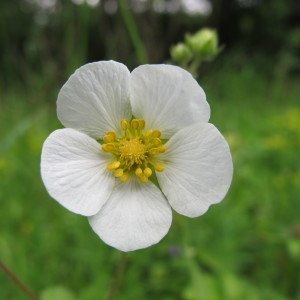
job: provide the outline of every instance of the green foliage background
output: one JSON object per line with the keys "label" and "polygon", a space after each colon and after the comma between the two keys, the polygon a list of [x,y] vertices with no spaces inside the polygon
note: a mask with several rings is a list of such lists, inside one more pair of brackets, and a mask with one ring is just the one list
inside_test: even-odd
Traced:
{"label": "green foliage background", "polygon": [[[213,1],[214,11],[210,17],[189,16],[179,12],[175,14],[158,14],[151,10],[143,13],[133,13],[134,29],[124,25],[125,17],[119,11],[114,15],[105,14],[102,4],[94,8],[86,4],[75,5],[69,1],[57,2],[60,8],[56,14],[42,11],[24,1],[7,1],[0,4],[1,79],[0,86],[0,186],[1,215],[0,222],[0,259],[37,295],[45,299],[105,299],[120,253],[103,243],[91,230],[86,218],[68,212],[49,197],[41,181],[39,168],[41,147],[49,133],[62,126],[56,118],[55,102],[58,91],[71,72],[85,62],[104,59],[114,59],[127,64],[131,70],[140,63],[137,48],[144,47],[150,63],[168,62],[170,45],[184,39],[184,33],[196,31],[203,26],[211,25],[219,29],[221,43],[226,47],[215,61],[202,65],[199,71],[199,81],[205,90],[212,109],[211,120],[225,136],[231,147],[235,169],[232,187],[223,202],[214,206],[202,217],[191,219],[175,214],[170,232],[159,244],[149,248],[129,253],[125,273],[116,299],[156,299],[211,300],[300,299],[299,277],[300,263],[300,99],[299,72],[300,30],[298,1],[271,1],[261,1],[259,5],[243,8],[234,1],[229,1],[226,9],[217,1]],[[4,273],[0,272],[0,299],[27,299]],[[132,29],[141,39],[142,45],[132,39]]]}

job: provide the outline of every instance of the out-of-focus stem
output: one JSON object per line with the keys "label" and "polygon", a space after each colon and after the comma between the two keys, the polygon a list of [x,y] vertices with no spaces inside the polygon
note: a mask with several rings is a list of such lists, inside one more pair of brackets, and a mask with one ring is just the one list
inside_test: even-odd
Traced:
{"label": "out-of-focus stem", "polygon": [[133,17],[131,12],[128,6],[127,0],[118,0],[119,9],[130,37],[131,41],[133,45],[140,64],[145,64],[149,63],[148,56],[142,41],[140,37]]}
{"label": "out-of-focus stem", "polygon": [[5,264],[1,261],[0,262],[0,267],[5,273],[18,287],[29,299],[33,300],[37,300],[39,299],[35,296],[33,294],[21,281]]}
{"label": "out-of-focus stem", "polygon": [[117,266],[116,269],[114,277],[113,277],[109,293],[107,299],[108,300],[113,300],[119,288],[121,280],[124,270],[126,262],[127,257],[127,253],[126,252],[122,252]]}

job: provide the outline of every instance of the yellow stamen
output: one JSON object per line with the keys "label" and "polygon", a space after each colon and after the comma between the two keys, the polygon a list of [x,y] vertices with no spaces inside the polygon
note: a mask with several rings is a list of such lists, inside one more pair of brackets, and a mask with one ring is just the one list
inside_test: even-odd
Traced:
{"label": "yellow stamen", "polygon": [[150,137],[152,134],[153,131],[154,130],[150,129],[146,131],[145,136],[146,137]]}
{"label": "yellow stamen", "polygon": [[156,171],[160,172],[164,171],[165,167],[163,163],[158,162],[154,164],[154,167]]}
{"label": "yellow stamen", "polygon": [[121,121],[121,128],[125,131],[129,128],[129,124],[128,120],[124,119],[122,120]]}
{"label": "yellow stamen", "polygon": [[116,137],[117,137],[115,132],[113,131],[109,131],[105,134],[110,136],[114,139],[116,139]]}
{"label": "yellow stamen", "polygon": [[135,171],[136,176],[138,176],[138,177],[142,175],[143,173],[142,169],[141,168],[137,168]]}
{"label": "yellow stamen", "polygon": [[118,161],[113,161],[115,162],[111,162],[107,164],[107,167],[106,165],[107,170],[112,171],[116,169],[120,166],[120,162]]}
{"label": "yellow stamen", "polygon": [[152,132],[152,136],[155,138],[159,138],[161,136],[161,132],[159,130],[155,130]]}
{"label": "yellow stamen", "polygon": [[130,176],[129,175],[128,173],[123,173],[123,175],[118,178],[123,182],[127,182],[128,181]]}
{"label": "yellow stamen", "polygon": [[123,169],[118,169],[114,172],[114,176],[117,177],[121,177],[122,176],[124,172],[123,173]]}
{"label": "yellow stamen", "polygon": [[164,153],[166,150],[166,146],[164,145],[160,145],[158,148],[158,152],[160,153]]}
{"label": "yellow stamen", "polygon": [[143,175],[144,176],[139,176],[139,178],[140,182],[145,183],[149,182],[148,181],[148,178],[147,177]]}
{"label": "yellow stamen", "polygon": [[115,150],[115,148],[114,144],[110,143],[106,144],[103,144],[102,146],[102,150],[105,152],[111,152]]}
{"label": "yellow stamen", "polygon": [[149,154],[153,156],[157,154],[158,152],[159,154],[159,152],[158,148],[153,148],[149,150]]}
{"label": "yellow stamen", "polygon": [[152,171],[151,168],[148,167],[144,169],[146,170],[143,171],[143,173],[146,177],[150,177],[152,175]]}
{"label": "yellow stamen", "polygon": [[161,140],[157,137],[153,139],[153,143],[157,146],[161,145],[162,144]]}
{"label": "yellow stamen", "polygon": [[139,129],[139,121],[137,119],[133,119],[131,122],[131,127],[136,130]]}
{"label": "yellow stamen", "polygon": [[107,134],[103,137],[103,141],[106,143],[112,143],[114,141],[115,137],[111,135]]}
{"label": "yellow stamen", "polygon": [[160,130],[155,130],[149,129],[144,131],[146,125],[144,119],[133,119],[130,121],[123,119],[120,123],[123,133],[120,137],[113,131],[108,131],[103,138],[102,150],[105,152],[110,152],[113,157],[112,161],[106,165],[106,170],[113,172],[113,175],[121,181],[126,183],[130,178],[130,176],[134,175],[138,178],[140,182],[144,183],[148,182],[149,178],[152,178],[153,171],[162,172],[165,167],[163,163],[155,163],[153,162],[155,155],[166,151],[166,147],[160,138],[161,134]]}
{"label": "yellow stamen", "polygon": [[145,128],[145,120],[141,119],[138,120],[139,124],[139,129],[142,130]]}

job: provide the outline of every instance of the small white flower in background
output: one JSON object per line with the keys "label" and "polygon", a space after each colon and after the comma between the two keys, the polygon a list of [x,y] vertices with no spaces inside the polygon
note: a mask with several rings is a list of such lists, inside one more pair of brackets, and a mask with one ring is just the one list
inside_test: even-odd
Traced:
{"label": "small white flower in background", "polygon": [[78,69],[63,86],[58,96],[57,105],[58,118],[66,128],[54,131],[46,140],[43,146],[41,161],[41,175],[49,194],[61,204],[72,212],[89,217],[89,224],[104,242],[122,251],[130,251],[147,247],[160,241],[169,230],[172,220],[172,208],[179,213],[189,217],[196,217],[205,213],[211,204],[220,202],[227,192],[231,182],[233,170],[231,155],[227,142],[216,128],[208,122],[210,115],[210,109],[203,90],[188,72],[178,67],[170,65],[143,65],[130,72],[125,65],[112,61],[102,61],[85,65]]}

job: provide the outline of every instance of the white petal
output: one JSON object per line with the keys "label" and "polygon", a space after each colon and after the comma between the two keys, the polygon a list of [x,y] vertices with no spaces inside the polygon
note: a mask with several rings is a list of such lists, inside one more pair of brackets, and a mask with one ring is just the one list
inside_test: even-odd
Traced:
{"label": "white petal", "polygon": [[98,214],[89,218],[90,224],[94,230],[104,242],[122,251],[130,251],[147,247],[160,241],[165,236],[169,229],[172,221],[172,217],[171,208],[158,188],[150,182],[143,184],[139,183],[133,176],[127,183],[121,183],[116,186],[110,198]]}
{"label": "white petal", "polygon": [[125,65],[112,61],[102,61],[84,65],[78,69],[70,77],[60,91],[57,102],[57,110],[58,118],[64,126],[79,130],[97,139],[102,138],[105,133],[110,130],[120,132],[120,120],[131,118],[131,111],[129,99],[129,71]]}
{"label": "white petal", "polygon": [[211,204],[220,202],[226,194],[231,183],[233,170],[232,160],[229,147],[226,141],[220,133],[212,124],[206,123],[192,125],[177,132],[166,144],[167,151],[159,157],[165,164],[165,169],[162,173],[157,172],[157,177],[161,188],[173,208],[181,214],[191,217],[195,217],[204,214]]}
{"label": "white petal", "polygon": [[71,129],[61,129],[53,132],[46,140],[43,146],[41,160],[41,173],[43,181],[50,195],[62,205],[71,211],[82,215],[89,216],[97,213],[109,197],[113,189],[115,178],[106,170],[105,166],[109,159],[108,154],[103,152],[100,145],[94,140],[88,136],[78,131]]}
{"label": "white petal", "polygon": [[144,118],[146,122],[146,127],[162,131],[162,138],[168,138],[181,128],[199,122],[208,122],[210,115],[210,109],[203,90],[192,76],[188,72],[181,68],[170,65],[143,65],[132,71],[130,78],[130,98],[132,106],[133,114],[136,118]]}

